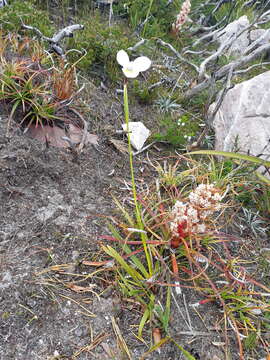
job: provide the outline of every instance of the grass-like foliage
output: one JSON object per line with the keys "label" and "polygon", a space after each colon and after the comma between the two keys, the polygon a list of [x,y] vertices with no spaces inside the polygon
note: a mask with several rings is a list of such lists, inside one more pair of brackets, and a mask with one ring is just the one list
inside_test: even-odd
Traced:
{"label": "grass-like foliage", "polygon": [[[104,244],[102,248],[117,264],[115,278],[123,296],[128,302],[131,297],[134,304],[142,313],[138,329],[138,336],[146,341],[150,330],[153,336],[157,328],[161,330],[160,343],[153,340],[152,346],[155,349],[171,338],[170,322],[171,318],[171,308],[176,295],[181,297],[186,288],[192,289],[201,301],[188,305],[203,310],[205,304],[212,303],[219,315],[219,324],[224,330],[226,350],[229,354],[230,342],[229,329],[234,331],[239,349],[240,359],[244,359],[246,349],[251,349],[258,341],[267,350],[264,334],[268,331],[270,308],[269,298],[270,288],[258,281],[255,273],[251,274],[250,268],[256,259],[252,259],[241,249],[245,247],[243,239],[221,232],[221,224],[231,223],[237,218],[237,211],[232,213],[231,208],[240,208],[241,204],[232,203],[232,194],[241,193],[243,180],[248,184],[249,170],[242,165],[233,171],[234,176],[220,164],[212,166],[182,157],[175,164],[163,166],[156,165],[159,177],[149,192],[138,195],[141,220],[144,229],[138,227],[137,218],[130,208],[123,206],[117,199],[115,202],[122,215],[113,225],[109,225],[112,235],[103,237],[103,241],[110,242],[115,246]],[[179,344],[178,349],[188,358],[193,359]],[[180,171],[182,163],[187,163],[187,168]],[[266,226],[262,219],[259,226]]]}
{"label": "grass-like foliage", "polygon": [[70,128],[71,123],[76,127],[84,128],[85,124],[76,111],[71,111],[74,100],[76,100],[76,70],[74,65],[66,64],[62,60],[55,59],[42,48],[38,43],[27,38],[21,38],[19,41],[15,35],[1,35],[0,70],[0,100],[3,107],[8,111],[7,135],[8,135],[12,121],[25,132],[29,130],[29,135],[42,141],[46,138],[52,145],[63,147],[69,146],[64,140],[60,140],[63,136],[67,136],[66,130]]}
{"label": "grass-like foliage", "polygon": [[121,14],[122,16],[125,14],[129,21],[130,27],[134,30],[141,33],[143,37],[149,38],[153,36],[162,37],[167,36],[176,13],[180,6],[180,1],[174,1],[168,7],[168,1],[166,0],[149,1],[139,0],[135,0],[133,1],[122,1],[115,5],[115,12]]}

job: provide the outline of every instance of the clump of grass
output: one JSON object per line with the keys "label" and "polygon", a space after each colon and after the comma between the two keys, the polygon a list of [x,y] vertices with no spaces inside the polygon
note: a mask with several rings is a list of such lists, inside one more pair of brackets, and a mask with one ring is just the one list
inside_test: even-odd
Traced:
{"label": "clump of grass", "polygon": [[[9,113],[9,118],[7,128],[7,136],[9,132],[11,121],[13,121],[25,132],[31,129],[30,135],[41,140],[43,137],[44,127],[47,127],[46,133],[51,133],[54,126],[64,129],[69,128],[75,118],[76,126],[84,128],[85,124],[81,120],[80,116],[75,115],[71,118],[69,110],[76,94],[76,71],[74,65],[64,64],[61,60],[58,62],[53,60],[52,56],[47,54],[35,41],[31,41],[27,38],[21,38],[19,42],[14,35],[2,36],[1,39],[2,46],[0,56],[0,101],[7,109]],[[57,146],[68,146],[63,139]],[[58,137],[65,136],[65,129],[62,134],[58,133]],[[53,133],[53,138],[57,135]]]}
{"label": "clump of grass", "polygon": [[175,15],[177,11],[177,7],[174,3],[169,6],[167,0],[149,1],[139,0],[135,0],[127,3],[125,2],[119,2],[119,4],[114,7],[116,14],[121,14],[121,16],[125,16],[129,19],[129,24],[132,30],[141,33],[142,37],[146,38],[157,37],[166,37],[170,31],[170,27],[174,19],[174,15]]}
{"label": "clump of grass", "polygon": [[[202,163],[182,157],[175,165],[157,168],[160,175],[152,189],[145,194],[139,194],[140,212],[144,229],[140,230],[137,225],[136,218],[129,209],[115,200],[123,216],[113,225],[109,225],[112,235],[103,237],[104,241],[114,242],[115,246],[103,245],[103,249],[117,264],[115,278],[124,298],[131,298],[140,308],[142,315],[138,329],[138,336],[146,339],[147,329],[160,328],[163,339],[170,338],[170,322],[171,302],[174,292],[180,296],[187,286],[202,297],[200,301],[189,306],[202,307],[207,303],[212,303],[223,309],[223,313],[218,320],[220,325],[223,324],[226,349],[231,343],[227,334],[228,327],[235,332],[239,348],[240,359],[244,359],[246,348],[251,349],[258,343],[263,346],[267,354],[267,347],[264,335],[267,331],[266,324],[262,319],[270,313],[270,306],[267,300],[270,293],[270,289],[251,275],[248,269],[251,260],[241,257],[241,251],[235,255],[235,246],[239,245],[239,252],[243,245],[242,240],[220,231],[220,225],[226,209],[231,207],[233,193],[228,193],[228,185],[235,192],[245,179],[239,168],[234,172],[234,176],[230,176],[230,171],[225,171],[219,166],[205,167]],[[172,210],[175,203],[183,204],[184,208],[181,219],[172,227],[176,214]],[[198,202],[194,192],[195,184],[202,184],[206,193],[199,196],[204,203]],[[201,220],[195,222],[196,228],[188,225],[191,217],[189,202]],[[223,198],[223,206],[210,209],[208,199],[211,194],[217,203]],[[140,239],[143,232],[148,254],[148,261],[146,261],[145,250]],[[181,164],[188,164],[187,169],[181,169]],[[206,217],[199,215],[200,210]],[[215,186],[209,186],[214,180]],[[217,199],[213,194],[219,194]],[[150,258],[151,264],[150,268],[148,262]],[[199,229],[198,224],[203,225]],[[256,341],[252,341],[255,335]]]}

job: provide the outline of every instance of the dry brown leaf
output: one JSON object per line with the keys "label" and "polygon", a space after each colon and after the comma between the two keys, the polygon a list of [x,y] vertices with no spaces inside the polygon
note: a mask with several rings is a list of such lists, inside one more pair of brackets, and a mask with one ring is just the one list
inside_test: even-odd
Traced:
{"label": "dry brown leaf", "polygon": [[227,345],[226,344],[225,342],[216,342],[212,341],[212,343],[213,345],[218,347],[223,346]]}
{"label": "dry brown leaf", "polygon": [[76,285],[72,283],[68,283],[70,284],[66,284],[67,287],[72,290],[78,293],[89,292],[93,292],[92,288],[96,287],[95,286],[93,283],[93,286],[84,287]]}
{"label": "dry brown leaf", "polygon": [[128,153],[128,149],[125,142],[124,142],[120,140],[114,139],[110,139],[110,141],[115,147],[119,152],[124,153]]}
{"label": "dry brown leaf", "polygon": [[154,328],[153,331],[153,335],[154,343],[155,345],[159,343],[161,340],[161,332],[159,328]]}
{"label": "dry brown leaf", "polygon": [[94,266],[102,266],[108,264],[110,262],[112,261],[109,261],[95,262],[84,260],[82,262],[83,265]]}

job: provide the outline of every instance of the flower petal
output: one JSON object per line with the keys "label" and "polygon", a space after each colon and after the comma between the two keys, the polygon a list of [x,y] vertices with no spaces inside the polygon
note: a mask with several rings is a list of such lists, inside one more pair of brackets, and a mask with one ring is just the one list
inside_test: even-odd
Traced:
{"label": "flower petal", "polygon": [[136,78],[139,74],[139,72],[135,67],[131,66],[126,66],[128,67],[123,67],[122,70],[124,74],[127,78]]}
{"label": "flower petal", "polygon": [[150,68],[151,64],[151,60],[148,58],[144,56],[143,56],[136,58],[134,61],[134,66],[135,66],[137,71],[142,72],[140,71],[145,71]]}
{"label": "flower petal", "polygon": [[117,62],[122,66],[127,66],[125,65],[129,64],[129,57],[127,53],[123,50],[119,50],[121,51],[118,51],[117,55],[116,59],[117,57]]}

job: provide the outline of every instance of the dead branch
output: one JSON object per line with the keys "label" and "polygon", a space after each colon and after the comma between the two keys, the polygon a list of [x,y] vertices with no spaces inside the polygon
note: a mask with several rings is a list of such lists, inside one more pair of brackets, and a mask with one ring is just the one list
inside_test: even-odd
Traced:
{"label": "dead branch", "polygon": [[73,32],[77,30],[81,30],[84,29],[84,26],[80,24],[76,24],[68,26],[61,30],[52,37],[50,41],[53,43],[58,44],[63,38],[68,37],[73,37]]}
{"label": "dead branch", "polygon": [[233,74],[233,68],[232,65],[227,75],[226,85],[225,86],[220,93],[216,101],[215,106],[210,115],[208,119],[208,123],[211,125],[222,103],[224,98],[227,93],[233,86],[232,84],[231,86],[231,81]]}
{"label": "dead branch", "polygon": [[162,46],[169,48],[176,56],[179,59],[183,62],[191,66],[192,67],[199,73],[199,68],[194,64],[189,61],[182,56],[171,44],[167,43],[160,39],[157,39],[157,43],[161,45]]}
{"label": "dead branch", "polygon": [[[233,75],[235,75],[235,70],[240,68],[255,60],[270,51],[270,43],[262,45],[249,55],[243,57],[228,64],[223,66],[219,70],[212,74],[212,78],[216,81],[220,80],[228,74],[231,70],[233,71]],[[207,88],[208,88],[211,83],[211,78],[207,78],[202,82],[192,88],[185,93],[185,98],[189,98],[197,94],[203,90]]]}
{"label": "dead branch", "polygon": [[253,61],[270,51],[270,43],[268,43],[262,45],[249,55],[243,57],[229,64],[225,65],[220,69],[217,71],[215,75],[217,80],[218,80],[224,77],[229,71],[231,66],[233,66],[233,70],[235,70]]}
{"label": "dead branch", "polygon": [[244,73],[246,73],[253,69],[253,68],[261,66],[262,67],[268,65],[270,65],[270,62],[264,62],[262,63],[258,63],[254,64],[249,67],[248,68],[236,71],[234,71],[234,75],[240,75]]}
{"label": "dead branch", "polygon": [[217,51],[207,58],[202,62],[199,68],[199,81],[202,80],[203,77],[208,78],[210,77],[206,74],[206,65],[210,62],[214,61],[219,57],[220,57],[222,53],[223,53],[230,47],[232,43],[231,38],[232,40],[232,35],[228,40],[220,45]]}
{"label": "dead branch", "polygon": [[66,37],[73,37],[73,32],[77,30],[81,30],[84,29],[84,26],[80,24],[76,24],[68,26],[62,29],[58,32],[52,37],[48,37],[43,34],[38,28],[31,26],[27,25],[22,22],[22,28],[33,31],[42,39],[50,43],[51,47],[51,48],[54,52],[60,56],[65,57],[65,53],[62,47],[59,43]]}
{"label": "dead branch", "polygon": [[192,34],[193,35],[195,35],[201,32],[206,32],[213,31],[218,28],[219,28],[222,23],[226,20],[227,16],[226,14],[221,20],[214,25],[209,27],[204,26],[200,26],[197,28],[196,29]]}
{"label": "dead branch", "polygon": [[250,52],[254,50],[257,46],[258,44],[259,46],[260,42],[266,38],[267,38],[268,35],[270,35],[270,29],[267,30],[256,40],[251,43],[245,50],[243,54],[243,55],[247,55]]}
{"label": "dead branch", "polygon": [[141,40],[137,42],[134,46],[128,48],[128,50],[132,51],[136,51],[138,47],[142,46],[147,40],[145,39],[141,39]]}

